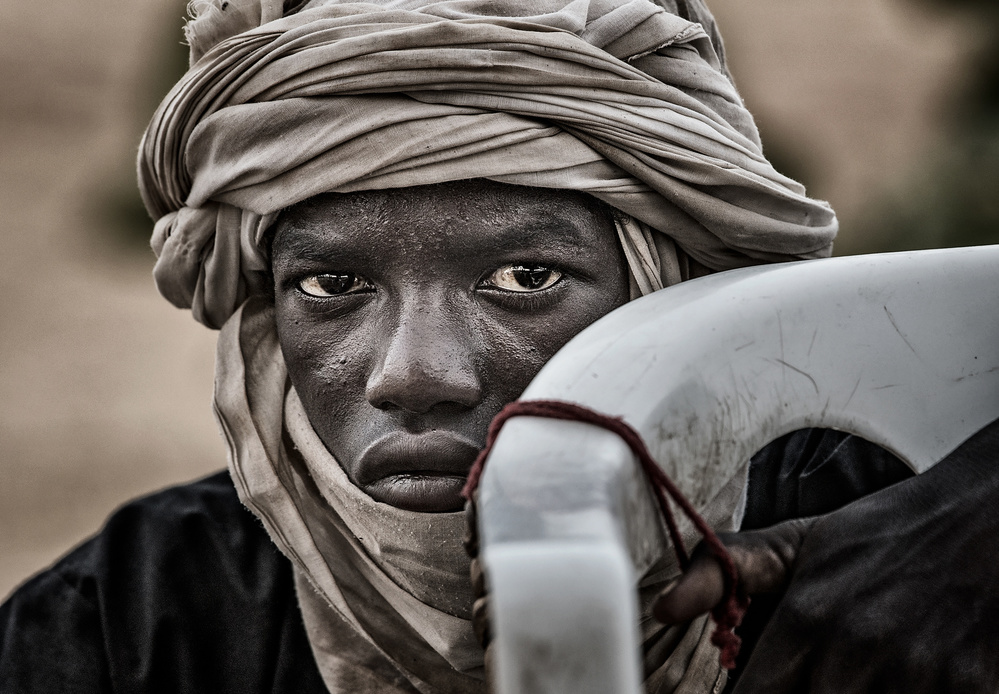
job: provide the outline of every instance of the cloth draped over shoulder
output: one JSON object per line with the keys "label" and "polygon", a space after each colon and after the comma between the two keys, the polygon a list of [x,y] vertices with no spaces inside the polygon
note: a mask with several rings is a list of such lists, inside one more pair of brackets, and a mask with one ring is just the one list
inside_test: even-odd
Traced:
{"label": "cloth draped over shoulder", "polygon": [[[829,205],[808,198],[800,185],[776,172],[764,156],[755,126],[728,76],[714,21],[701,0],[392,0],[370,3],[307,0],[197,0],[189,32],[192,67],[158,108],[139,148],[139,181],[145,203],[154,219],[155,280],[163,296],[210,327],[220,327],[214,408],[228,447],[230,470],[242,501],[261,519],[271,538],[295,566],[299,601],[313,653],[330,692],[452,694],[484,692],[483,655],[471,628],[471,596],[461,514],[419,514],[380,504],[354,486],[313,430],[287,375],[266,290],[269,279],[269,230],[285,208],[321,193],[405,187],[473,178],[585,192],[611,205],[636,296],[685,279],[695,271],[828,255],[837,224]],[[724,681],[706,619],[667,629],[651,618],[652,597],[679,572],[662,541],[637,566],[647,691],[662,694],[718,691]],[[720,531],[738,526],[744,471],[714,486],[722,491],[699,510]]]}
{"label": "cloth draped over shoulder", "polygon": [[399,0],[374,4],[311,0],[286,17],[280,0],[201,1],[201,15],[188,26],[194,64],[157,110],[140,146],[138,169],[143,200],[156,223],[152,244],[158,258],[154,278],[165,297],[211,327],[220,327],[245,299],[264,288],[268,268],[267,231],[282,209],[320,193],[402,187],[481,177],[514,184],[585,191],[622,212],[618,227],[638,293],[646,293],[684,278],[675,250],[712,270],[828,255],[838,224],[829,205],[808,198],[802,186],[778,173],[763,154],[756,127],[727,74],[711,16],[699,2],[682,4],[691,21],[648,0]]}

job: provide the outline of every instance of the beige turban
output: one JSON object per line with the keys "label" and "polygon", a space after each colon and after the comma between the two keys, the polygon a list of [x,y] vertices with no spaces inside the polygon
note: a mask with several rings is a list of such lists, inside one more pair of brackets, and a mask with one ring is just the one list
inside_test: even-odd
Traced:
{"label": "beige turban", "polygon": [[[472,178],[586,192],[610,204],[636,293],[647,293],[685,278],[684,257],[711,269],[827,255],[837,227],[828,205],[809,199],[800,185],[778,174],[763,156],[755,126],[728,77],[713,21],[700,0],[546,0],[387,0],[366,4],[316,0],[201,0],[188,30],[193,66],[156,112],[140,147],[139,174],[144,200],[154,219],[155,278],[162,294],[209,326],[220,327],[214,406],[229,449],[230,467],[240,498],[260,517],[274,542],[293,562],[303,616],[316,662],[331,693],[475,694],[484,691],[482,652],[471,630],[468,561],[461,547],[462,514],[419,514],[380,504],[352,485],[315,433],[287,376],[269,303],[258,299],[268,275],[267,231],[282,209],[317,194],[421,185]],[[724,682],[705,620],[667,629],[650,618],[651,599],[677,568],[659,560],[640,580],[647,691],[658,694],[718,691]],[[736,476],[701,512],[711,519],[733,519],[742,493]]]}
{"label": "beige turban", "polygon": [[666,235],[696,262],[713,269],[828,255],[838,225],[829,205],[807,198],[802,186],[776,172],[763,155],[755,125],[728,77],[706,29],[647,0],[448,0],[402,0],[373,4],[312,0],[296,13],[279,19],[281,1],[233,0],[209,7],[190,29],[194,65],[159,107],[142,141],[138,175],[146,207],[157,221],[152,243],[159,258],[154,274],[161,292],[177,306],[191,307],[197,320],[218,328],[249,295],[261,289],[268,266],[265,232],[281,209],[320,193],[409,186],[480,177],[515,184],[580,190],[597,197],[641,223],[631,237]]}

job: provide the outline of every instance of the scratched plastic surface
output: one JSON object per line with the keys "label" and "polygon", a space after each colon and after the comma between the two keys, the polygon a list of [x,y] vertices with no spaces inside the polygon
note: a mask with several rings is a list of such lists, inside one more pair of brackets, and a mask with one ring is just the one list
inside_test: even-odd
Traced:
{"label": "scratched plastic surface", "polygon": [[[807,427],[835,428],[855,433],[889,448],[921,473],[999,415],[999,246],[839,258],[733,271],[685,283],[627,304],[580,333],[549,362],[523,395],[523,399],[562,399],[622,417],[642,434],[654,456],[697,507],[718,493],[719,481],[745,472],[745,462],[756,450],[784,433]],[[497,690],[501,694],[639,693],[640,685],[635,583],[648,565],[652,543],[663,542],[651,501],[629,452],[613,435],[585,424],[520,417],[508,423],[496,443],[480,487],[480,539],[492,604]],[[721,530],[736,519],[715,519]]]}

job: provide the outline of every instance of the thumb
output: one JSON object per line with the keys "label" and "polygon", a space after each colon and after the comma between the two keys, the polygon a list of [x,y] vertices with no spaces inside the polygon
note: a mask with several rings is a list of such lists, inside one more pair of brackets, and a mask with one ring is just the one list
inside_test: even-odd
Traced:
{"label": "thumb", "polygon": [[[768,528],[738,533],[721,533],[719,537],[730,554],[739,578],[740,589],[747,595],[782,591],[790,580],[799,551],[808,533],[818,517],[789,520]],[[685,622],[714,608],[723,600],[725,593],[725,581],[720,563],[702,542],[695,549],[690,566],[675,584],[662,593],[653,609],[654,616],[668,625]]]}

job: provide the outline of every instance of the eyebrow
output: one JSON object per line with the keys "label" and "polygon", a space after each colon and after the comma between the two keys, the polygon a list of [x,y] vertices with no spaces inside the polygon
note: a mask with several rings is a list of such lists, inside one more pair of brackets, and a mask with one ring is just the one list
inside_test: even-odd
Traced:
{"label": "eyebrow", "polygon": [[530,219],[527,223],[511,225],[499,228],[485,240],[479,240],[475,243],[480,248],[485,245],[497,250],[506,249],[517,249],[538,244],[539,236],[543,237],[543,247],[555,250],[577,250],[587,244],[587,235],[571,220],[561,216],[544,215]]}
{"label": "eyebrow", "polygon": [[[507,251],[514,252],[530,247],[555,252],[576,252],[584,249],[592,243],[587,234],[572,219],[556,214],[541,214],[524,221],[496,228],[486,237],[472,238],[456,243],[453,247],[458,263],[466,255],[472,255],[485,250],[496,253]],[[351,257],[369,253],[371,248],[362,242],[363,234],[332,238],[322,230],[295,224],[281,237],[282,256],[290,261],[321,263],[329,263],[332,257],[342,256]]]}
{"label": "eyebrow", "polygon": [[[335,242],[327,238],[325,234],[306,225],[294,225],[280,234],[282,251],[282,256],[295,260],[308,261],[320,263],[329,261],[331,254],[335,247]],[[278,238],[277,233],[272,243],[272,249]]]}

